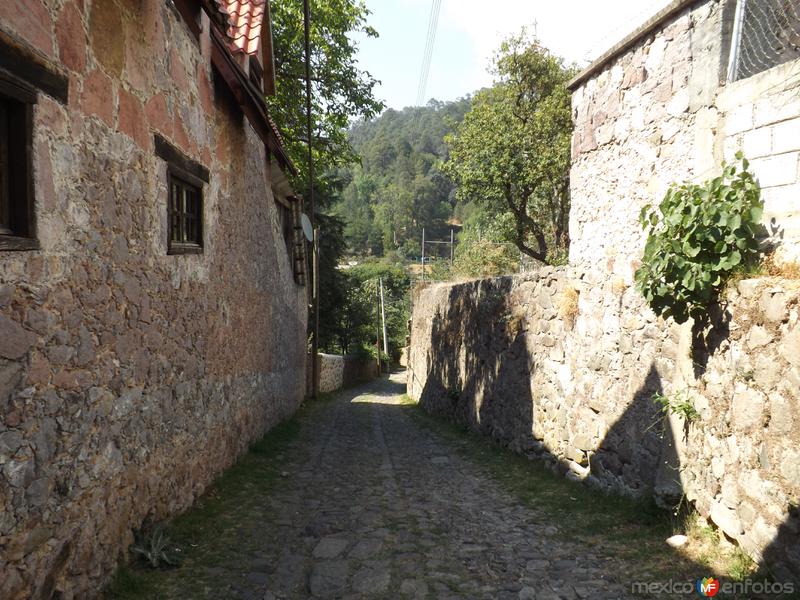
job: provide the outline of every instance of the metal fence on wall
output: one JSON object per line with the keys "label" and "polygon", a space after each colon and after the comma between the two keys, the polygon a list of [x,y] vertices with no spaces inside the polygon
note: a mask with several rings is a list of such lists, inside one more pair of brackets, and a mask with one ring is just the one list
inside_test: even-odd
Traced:
{"label": "metal fence on wall", "polygon": [[729,70],[729,80],[734,81],[746,78],[781,64],[800,58],[800,0],[738,0],[731,59]]}

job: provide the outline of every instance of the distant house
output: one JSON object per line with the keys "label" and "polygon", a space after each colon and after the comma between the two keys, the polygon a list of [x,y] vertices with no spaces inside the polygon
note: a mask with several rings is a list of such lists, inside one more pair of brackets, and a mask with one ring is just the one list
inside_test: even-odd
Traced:
{"label": "distant house", "polygon": [[304,242],[296,237],[300,208],[286,179],[294,171],[263,98],[275,90],[268,0],[12,0],[0,2],[0,599],[91,597],[103,584],[145,518],[160,519],[188,507],[207,484],[271,426],[294,411],[304,396],[307,315],[304,282]]}
{"label": "distant house", "polygon": [[800,260],[800,6],[796,0],[676,0],[592,64],[572,81],[574,122],[570,261],[630,277],[643,248],[644,238],[630,233],[640,230],[636,221],[643,205],[660,201],[670,182],[705,179],[717,174],[723,159],[732,160],[737,150],[743,150],[762,186],[766,204],[765,223],[780,246],[779,252],[786,260]]}

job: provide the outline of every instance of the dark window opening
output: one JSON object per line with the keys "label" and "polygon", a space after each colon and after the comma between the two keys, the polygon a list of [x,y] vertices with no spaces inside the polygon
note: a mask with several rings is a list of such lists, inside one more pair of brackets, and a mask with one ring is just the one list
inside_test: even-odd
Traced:
{"label": "dark window opening", "polygon": [[259,62],[255,57],[251,56],[249,59],[249,77],[251,81],[259,90],[262,89],[263,74],[263,70]]}
{"label": "dark window opening", "polygon": [[0,71],[0,250],[26,250],[39,248],[35,238],[33,211],[34,206],[32,157],[33,105],[36,101],[36,94],[34,90],[15,78]]}
{"label": "dark window opening", "polygon": [[199,35],[201,31],[201,10],[200,3],[189,0],[166,0],[166,5],[176,12],[187,25],[189,29],[195,38],[199,39]]}
{"label": "dark window opening", "polygon": [[291,262],[293,258],[295,239],[295,226],[292,211],[287,207],[281,204],[278,204],[281,217],[282,232],[288,256]]}
{"label": "dark window opening", "polygon": [[201,253],[203,246],[203,185],[210,182],[210,174],[207,168],[191,159],[156,132],[154,136],[155,154],[167,163],[167,232],[168,254],[180,254]]}
{"label": "dark window opening", "polygon": [[168,212],[169,234],[169,253],[174,254],[202,252],[202,188],[193,184],[170,170],[169,179],[169,208]]}

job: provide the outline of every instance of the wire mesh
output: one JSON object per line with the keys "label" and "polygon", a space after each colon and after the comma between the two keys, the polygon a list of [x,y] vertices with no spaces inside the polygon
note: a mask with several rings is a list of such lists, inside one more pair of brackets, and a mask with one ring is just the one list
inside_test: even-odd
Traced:
{"label": "wire mesh", "polygon": [[739,0],[740,4],[741,23],[738,46],[733,49],[737,54],[733,79],[738,80],[746,78],[781,64],[800,58],[800,0]]}

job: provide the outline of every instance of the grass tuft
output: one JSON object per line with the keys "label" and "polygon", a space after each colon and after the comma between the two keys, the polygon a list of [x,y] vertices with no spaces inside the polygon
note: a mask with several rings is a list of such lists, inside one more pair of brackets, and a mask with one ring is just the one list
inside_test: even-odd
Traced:
{"label": "grass tuft", "polygon": [[[301,433],[303,416],[316,409],[319,403],[307,403],[289,420],[276,426],[261,439],[253,444],[249,451],[219,477],[213,483],[188,511],[167,523],[159,525],[157,529],[168,543],[182,548],[182,563],[191,572],[194,564],[229,565],[234,573],[236,566],[229,564],[237,558],[230,555],[230,548],[237,548],[244,552],[249,550],[240,539],[239,529],[243,516],[258,514],[260,500],[273,489],[281,478],[282,468],[290,445]],[[152,570],[139,561],[119,567],[105,593],[107,600],[153,599],[171,597],[168,591],[177,576],[176,571]],[[194,587],[194,597],[204,597],[205,583],[201,575],[189,583]],[[131,550],[136,554],[141,543]]]}

